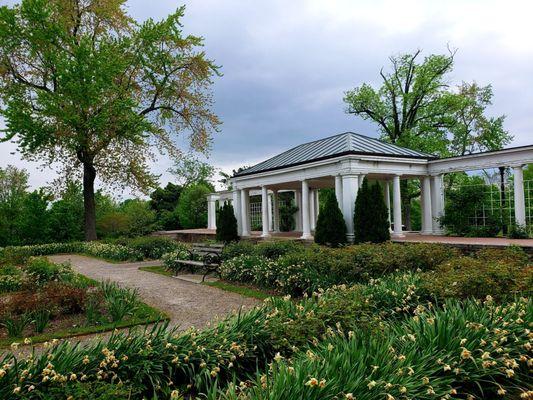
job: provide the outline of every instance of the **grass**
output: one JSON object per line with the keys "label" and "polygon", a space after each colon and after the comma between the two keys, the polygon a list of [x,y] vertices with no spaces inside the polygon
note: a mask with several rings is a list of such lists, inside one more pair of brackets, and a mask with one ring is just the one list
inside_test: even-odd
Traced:
{"label": "grass", "polygon": [[166,276],[173,276],[172,272],[167,270],[164,266],[142,266],[144,267],[139,267],[139,270],[155,273]]}
{"label": "grass", "polygon": [[[168,320],[169,316],[163,312],[141,302],[138,307],[135,313],[131,318],[115,323],[110,322],[102,325],[87,326],[79,327],[74,327],[60,331],[45,333],[29,337],[33,344],[45,342],[54,339],[63,339],[77,336],[81,336],[90,334],[101,333],[115,329],[132,327],[139,325],[144,325]],[[0,340],[0,348],[4,347],[8,347],[14,342],[22,343],[24,337],[9,337]]]}
{"label": "grass", "polygon": [[255,299],[263,300],[276,295],[253,287],[231,283],[224,281],[217,281],[215,282],[204,282],[203,284],[220,289],[226,291],[236,293],[246,297],[257,298]]}

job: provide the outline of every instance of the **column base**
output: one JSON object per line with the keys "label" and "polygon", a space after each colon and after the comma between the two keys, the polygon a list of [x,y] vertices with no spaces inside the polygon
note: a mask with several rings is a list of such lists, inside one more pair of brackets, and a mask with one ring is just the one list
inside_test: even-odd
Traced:
{"label": "column base", "polygon": [[420,234],[423,235],[432,235],[434,234],[432,230],[428,230],[426,231],[420,231]]}
{"label": "column base", "polygon": [[300,236],[300,239],[305,240],[309,240],[313,238],[314,237],[310,234],[302,234],[304,235]]}
{"label": "column base", "polygon": [[440,229],[436,230],[433,230],[431,234],[434,235],[439,235],[441,236],[445,234],[444,230]]}
{"label": "column base", "polygon": [[353,234],[347,234],[346,237],[348,243],[353,244],[355,241],[355,235]]}
{"label": "column base", "polygon": [[393,238],[404,238],[405,236],[406,235],[402,232],[393,232],[392,235]]}
{"label": "column base", "polygon": [[241,236],[244,237],[249,237],[251,236],[250,232],[242,232]]}
{"label": "column base", "polygon": [[271,237],[271,234],[269,233],[264,233],[259,237],[263,238],[267,238]]}

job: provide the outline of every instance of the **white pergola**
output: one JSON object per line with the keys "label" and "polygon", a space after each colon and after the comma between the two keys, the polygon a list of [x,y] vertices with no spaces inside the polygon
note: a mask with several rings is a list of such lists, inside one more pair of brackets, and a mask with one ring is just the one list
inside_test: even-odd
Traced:
{"label": "white pergola", "polygon": [[[335,188],[336,197],[346,223],[348,240],[353,241],[354,235],[353,217],[356,197],[364,177],[383,182],[385,199],[388,208],[393,237],[402,237],[401,179],[419,179],[421,184],[422,228],[421,233],[438,235],[443,233],[437,221],[444,211],[443,177],[445,173],[476,170],[487,168],[510,167],[514,170],[514,199],[516,223],[522,226],[526,224],[523,172],[523,166],[533,162],[533,145],[442,159],[423,153],[404,148],[351,132],[341,134],[298,146],[238,173],[232,179],[232,191],[212,193],[208,197],[208,229],[216,229],[216,201],[229,201],[233,204],[238,225],[239,236],[251,236],[250,217],[250,195],[262,194],[262,237],[269,237],[272,232],[279,232],[279,211],[278,194],[282,191],[293,191],[297,207],[296,230],[301,232],[301,239],[311,239],[318,215],[318,189]],[[392,189],[392,211],[390,202]]]}

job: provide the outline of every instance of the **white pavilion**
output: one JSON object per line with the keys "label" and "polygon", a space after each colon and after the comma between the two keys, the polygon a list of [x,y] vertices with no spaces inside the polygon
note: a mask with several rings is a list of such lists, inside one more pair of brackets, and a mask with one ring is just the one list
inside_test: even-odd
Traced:
{"label": "white pavilion", "polygon": [[352,132],[348,132],[302,144],[242,171],[232,177],[232,190],[208,194],[208,229],[216,229],[216,214],[217,202],[232,201],[238,225],[239,236],[251,236],[250,211],[250,195],[261,195],[262,237],[266,238],[279,231],[280,225],[278,194],[283,191],[292,191],[298,208],[296,219],[296,231],[301,232],[301,239],[311,239],[318,215],[318,189],[334,188],[337,200],[346,222],[348,240],[353,242],[354,234],[353,218],[356,196],[364,178],[381,181],[384,188],[384,197],[388,208],[393,237],[403,237],[401,193],[400,180],[405,179],[419,179],[421,184],[422,234],[439,236],[443,233],[437,219],[444,214],[443,176],[447,173],[502,167],[511,167],[514,174],[514,203],[516,224],[526,226],[526,213],[523,178],[523,167],[533,162],[533,145],[524,146],[449,158],[438,158],[432,155],[405,148]]}

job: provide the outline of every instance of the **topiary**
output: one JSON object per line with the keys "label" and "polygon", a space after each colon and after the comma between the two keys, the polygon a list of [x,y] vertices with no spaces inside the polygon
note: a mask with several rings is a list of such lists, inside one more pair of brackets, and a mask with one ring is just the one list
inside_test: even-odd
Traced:
{"label": "topiary", "polygon": [[387,209],[383,197],[381,186],[377,183],[370,187],[366,178],[365,178],[360,189],[359,189],[355,205],[354,218],[354,239],[356,243],[370,242],[375,243],[380,243],[390,239],[388,216]]}
{"label": "topiary", "polygon": [[239,239],[237,228],[237,221],[235,217],[234,210],[233,206],[227,203],[225,203],[220,209],[218,214],[217,221],[216,239],[222,242],[227,243],[240,240]]}
{"label": "topiary", "polygon": [[346,243],[346,225],[341,211],[338,205],[337,200],[334,194],[328,193],[326,196],[326,200],[319,214],[315,231],[314,239],[316,243],[336,247]]}

